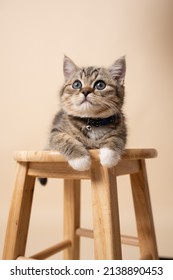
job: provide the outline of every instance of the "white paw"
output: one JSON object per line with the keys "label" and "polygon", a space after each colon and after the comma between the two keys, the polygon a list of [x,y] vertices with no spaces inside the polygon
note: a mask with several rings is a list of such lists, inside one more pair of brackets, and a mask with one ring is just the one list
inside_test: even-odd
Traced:
{"label": "white paw", "polygon": [[73,169],[80,171],[84,171],[89,169],[91,165],[91,160],[89,156],[84,156],[82,157],[73,159],[68,161],[68,162]]}
{"label": "white paw", "polygon": [[102,165],[108,168],[110,168],[116,165],[120,159],[120,154],[118,152],[105,147],[106,148],[101,148],[100,151],[100,161]]}

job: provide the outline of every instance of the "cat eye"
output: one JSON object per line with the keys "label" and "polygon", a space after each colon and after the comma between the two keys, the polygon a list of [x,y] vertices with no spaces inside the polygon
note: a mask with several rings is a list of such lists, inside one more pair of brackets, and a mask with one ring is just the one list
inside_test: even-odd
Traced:
{"label": "cat eye", "polygon": [[72,85],[73,89],[81,89],[82,87],[82,83],[78,80],[76,80]]}
{"label": "cat eye", "polygon": [[105,82],[101,80],[97,81],[96,81],[94,85],[94,89],[95,88],[98,90],[103,90],[106,86]]}

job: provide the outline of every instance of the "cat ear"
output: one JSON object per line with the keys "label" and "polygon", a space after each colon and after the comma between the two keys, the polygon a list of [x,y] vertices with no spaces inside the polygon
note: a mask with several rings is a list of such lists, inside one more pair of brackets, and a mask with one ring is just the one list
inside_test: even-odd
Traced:
{"label": "cat ear", "polygon": [[63,66],[64,76],[66,81],[70,79],[70,78],[78,69],[78,68],[75,64],[69,57],[65,56],[64,57],[64,61]]}
{"label": "cat ear", "polygon": [[111,75],[114,80],[117,80],[120,85],[124,85],[124,81],[126,72],[126,63],[125,56],[124,56],[122,57],[121,57],[112,64],[108,69]]}

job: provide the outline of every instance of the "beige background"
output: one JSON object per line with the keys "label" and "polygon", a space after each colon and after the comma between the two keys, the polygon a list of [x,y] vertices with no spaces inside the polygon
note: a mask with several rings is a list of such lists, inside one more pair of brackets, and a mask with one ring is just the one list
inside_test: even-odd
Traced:
{"label": "beige background", "polygon": [[[63,55],[69,55],[78,65],[109,65],[118,57],[125,54],[127,61],[126,92],[126,100],[124,108],[129,129],[128,147],[154,147],[158,150],[159,158],[147,161],[152,203],[159,251],[161,256],[173,256],[173,180],[172,159],[173,127],[172,123],[173,111],[173,16],[173,0],[163,0],[65,0],[0,0],[0,130],[1,134],[0,147],[0,255],[1,258],[8,212],[15,173],[15,164],[12,153],[16,150],[35,150],[42,149],[46,143],[48,129],[52,118],[58,107],[57,92],[63,81],[62,67]],[[27,254],[33,253],[62,239],[62,215],[63,211],[62,200],[63,194],[62,181],[50,180],[48,186],[44,188],[37,184],[32,215]],[[131,198],[128,181],[125,176],[119,180],[119,189],[122,233],[135,234],[135,228]],[[92,228],[91,202],[89,185],[85,183],[82,196],[83,213],[82,218],[82,225]],[[93,258],[93,240],[82,239],[82,259]],[[124,258],[131,259],[138,257],[138,249],[123,247]],[[56,258],[62,258],[60,253]]]}

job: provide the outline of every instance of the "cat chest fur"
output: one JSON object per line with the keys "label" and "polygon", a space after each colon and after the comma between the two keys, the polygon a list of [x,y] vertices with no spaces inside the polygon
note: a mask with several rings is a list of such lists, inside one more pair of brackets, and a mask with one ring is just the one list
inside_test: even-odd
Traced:
{"label": "cat chest fur", "polygon": [[102,127],[97,127],[95,128],[96,127],[92,128],[89,131],[86,127],[85,130],[87,130],[86,135],[86,137],[90,139],[95,141],[96,140],[102,139],[108,132],[109,134],[110,128]]}
{"label": "cat chest fur", "polygon": [[96,127],[91,127],[89,130],[86,125],[83,125],[80,130],[80,134],[77,134],[77,138],[88,148],[100,148],[105,141],[106,140],[112,135],[115,134],[116,128],[116,126],[111,125]]}

